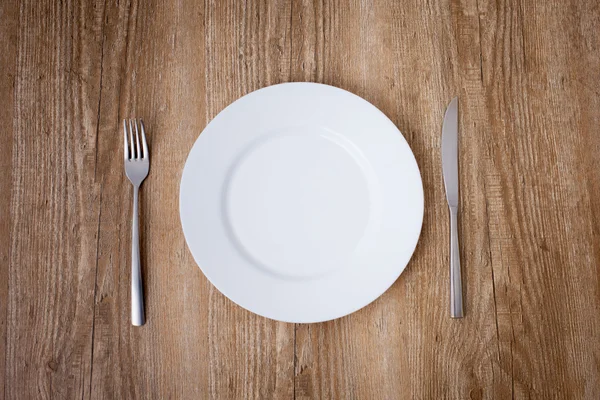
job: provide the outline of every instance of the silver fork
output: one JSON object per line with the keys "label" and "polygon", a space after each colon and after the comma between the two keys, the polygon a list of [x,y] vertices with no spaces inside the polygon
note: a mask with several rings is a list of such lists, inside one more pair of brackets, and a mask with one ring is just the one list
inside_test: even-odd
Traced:
{"label": "silver fork", "polygon": [[143,292],[140,260],[139,241],[138,206],[138,200],[139,188],[141,184],[148,175],[150,162],[148,149],[143,122],[139,121],[141,133],[141,149],[140,146],[140,135],[137,120],[131,118],[128,125],[126,120],[123,121],[124,135],[124,162],[126,175],[133,185],[133,210],[132,233],[132,252],[131,261],[132,265],[131,280],[131,318],[133,326],[142,326],[145,322]]}

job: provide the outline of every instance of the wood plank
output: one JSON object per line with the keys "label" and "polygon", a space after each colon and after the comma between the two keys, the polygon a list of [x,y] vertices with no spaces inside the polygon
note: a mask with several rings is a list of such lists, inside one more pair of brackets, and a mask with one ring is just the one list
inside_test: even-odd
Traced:
{"label": "wood plank", "polygon": [[[598,299],[598,262],[597,239],[593,232],[593,205],[587,182],[599,182],[599,172],[583,168],[589,150],[599,141],[589,137],[590,121],[582,118],[579,110],[590,110],[586,103],[593,101],[594,94],[582,92],[577,82],[581,79],[588,82],[588,71],[582,72],[573,60],[587,59],[592,61],[580,44],[597,37],[597,32],[579,29],[580,18],[584,13],[578,2],[551,2],[540,4],[513,2],[498,4],[479,2],[484,7],[482,47],[488,51],[483,58],[484,80],[488,91],[487,103],[496,128],[495,133],[487,132],[487,141],[492,143],[490,173],[486,179],[492,261],[494,273],[497,318],[499,330],[500,369],[510,375],[510,393],[515,398],[595,398],[598,394],[598,349],[596,345],[600,329],[596,306],[589,307],[588,298]],[[598,19],[598,10],[586,9],[587,16]]]}
{"label": "wood plank", "polygon": [[[130,265],[128,261],[130,256],[131,196],[131,186],[124,176],[120,118],[136,116],[128,107],[130,95],[127,77],[131,75],[132,54],[134,49],[132,43],[136,33],[136,5],[131,2],[106,2],[97,11],[101,23],[99,31],[102,38],[101,59],[100,97],[97,106],[98,125],[95,160],[95,177],[101,188],[96,271],[96,288],[94,302],[93,355],[89,398],[140,398],[142,392],[151,393],[152,387],[148,387],[140,368],[153,377],[155,368],[147,369],[153,362],[140,356],[140,348],[146,343],[138,330],[132,329],[130,319]],[[142,251],[141,256],[145,287],[148,292],[146,252]],[[141,247],[144,250],[145,235],[143,218],[140,223]],[[144,212],[144,194],[142,190],[140,209]],[[151,313],[146,295],[146,314]],[[152,127],[150,123],[149,130],[150,136],[149,140],[152,145]],[[126,106],[126,116],[120,110]]]}
{"label": "wood plank", "polygon": [[469,347],[471,342],[477,344],[474,356],[481,359],[470,378],[474,378],[469,386],[462,388],[462,396],[468,395],[472,398],[506,398],[511,396],[512,369],[502,364],[502,352],[507,348],[502,345],[501,336],[504,332],[498,318],[498,298],[503,295],[496,293],[498,279],[491,239],[494,227],[490,223],[493,194],[487,189],[494,186],[488,182],[488,177],[497,175],[490,163],[490,147],[494,146],[490,138],[499,127],[486,101],[488,95],[485,81],[483,60],[490,46],[483,42],[482,33],[484,28],[480,1],[452,2],[453,26],[458,55],[456,67],[459,78],[460,111],[461,143],[461,211],[462,255],[467,283],[466,292],[469,314],[476,323],[463,326],[469,333],[460,347]]}
{"label": "wood plank", "polygon": [[[21,1],[7,4],[6,28],[12,26],[16,29],[6,37],[16,46],[12,50],[16,60],[12,101],[12,159],[10,211],[10,244],[8,264],[8,287],[4,385],[4,397],[17,399],[61,397],[65,398],[84,397],[90,386],[91,340],[98,214],[98,188],[94,181],[94,152],[97,112],[100,44],[93,4]],[[18,10],[18,14],[10,11],[11,6]]]}
{"label": "wood plank", "polygon": [[[177,210],[178,178],[185,159],[185,148],[204,121],[202,87],[204,72],[196,66],[203,65],[204,51],[195,38],[203,36],[203,4],[190,4],[182,8],[173,5],[148,2],[106,4],[102,100],[99,116],[102,128],[99,133],[98,180],[102,182],[103,198],[101,210],[92,392],[92,398],[194,398],[206,396],[208,347],[206,336],[207,295],[198,270],[192,267],[183,242]],[[123,118],[143,117],[148,136],[151,158],[151,172],[142,186],[140,197],[140,232],[147,321],[142,328],[133,327],[130,320],[131,186],[124,175],[122,160],[121,124]]]}
{"label": "wood plank", "polygon": [[[493,365],[495,378],[500,384],[497,392],[506,397],[520,398],[526,394],[518,379],[515,386],[515,329],[518,333],[522,319],[521,298],[521,279],[515,280],[516,276],[522,277],[522,272],[517,240],[513,231],[515,191],[511,181],[513,173],[513,161],[503,157],[511,157],[501,138],[512,137],[507,119],[517,118],[512,114],[509,118],[501,104],[505,96],[506,80],[500,85],[496,84],[504,65],[517,64],[522,68],[523,54],[519,32],[523,25],[510,14],[518,10],[502,5],[497,9],[486,2],[480,2],[479,19],[480,43],[482,50],[480,57],[480,72],[486,96],[486,118],[492,131],[487,129],[479,134],[487,144],[484,158],[485,184],[483,195],[486,201],[486,213],[489,265],[492,269],[494,289],[493,297],[496,321],[496,344],[498,349],[497,360]],[[517,71],[506,72],[506,79],[512,74],[518,75]]]}
{"label": "wood plank", "polygon": [[0,393],[6,398],[5,385],[6,357],[4,357],[7,351],[7,308],[9,296],[9,288],[8,284],[9,272],[10,252],[12,240],[12,217],[11,213],[12,181],[12,159],[14,130],[13,123],[14,119],[15,93],[14,89],[16,69],[17,42],[19,29],[19,4],[15,2],[1,2],[0,7],[0,14],[3,20],[0,24],[0,37],[5,39],[0,41],[0,68],[3,72],[0,76],[0,94],[5,101],[4,106],[0,108],[0,126],[2,126],[2,133],[0,137],[0,222],[0,282]]}

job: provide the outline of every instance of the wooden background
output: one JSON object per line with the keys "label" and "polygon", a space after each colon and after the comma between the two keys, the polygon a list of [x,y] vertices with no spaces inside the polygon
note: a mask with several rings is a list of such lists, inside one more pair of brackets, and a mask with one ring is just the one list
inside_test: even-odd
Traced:
{"label": "wooden background", "polygon": [[[138,1],[71,1],[3,0],[0,9],[0,393],[5,399],[331,399],[599,399],[600,389],[600,9],[598,1],[560,0],[414,0]],[[313,325],[279,323],[259,317],[234,305],[210,285],[194,263],[184,243],[178,215],[178,186],[187,153],[207,122],[232,101],[258,88],[286,81],[323,82],[352,91],[376,105],[401,129],[416,155],[424,180],[426,208],[421,241],[408,267],[389,291],[369,306],[345,318]],[[151,141],[152,167],[141,193],[142,247],[148,323],[135,329],[129,323],[129,275],[131,188],[123,173],[119,120],[131,116],[144,117]],[[440,139],[443,110],[454,94],[461,98],[461,243],[467,317],[461,321],[448,318],[448,226],[440,163]]]}

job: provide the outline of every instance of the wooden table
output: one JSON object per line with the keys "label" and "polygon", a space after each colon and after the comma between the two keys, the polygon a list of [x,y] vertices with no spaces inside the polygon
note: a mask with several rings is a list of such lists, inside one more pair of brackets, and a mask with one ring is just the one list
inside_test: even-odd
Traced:
{"label": "wooden table", "polygon": [[[0,396],[7,399],[197,399],[482,399],[600,399],[600,10],[596,1],[379,0],[343,1],[97,1],[93,2],[6,0],[0,3],[0,126]],[[222,109],[240,96],[268,85],[289,81],[320,81],[352,91],[376,105],[400,128],[416,155],[424,183],[426,207],[421,241],[407,269],[393,286],[373,304],[345,318],[313,325],[278,323],[246,312],[219,293],[197,268],[185,244],[178,217],[178,186],[187,153],[203,128]],[[129,325],[129,276],[131,189],[123,174],[120,120],[130,116],[144,117],[151,141],[152,169],[141,190],[142,247],[148,323],[140,329]],[[454,94],[461,98],[461,244],[467,316],[453,321],[448,316],[448,223],[440,164],[440,139],[443,110]]]}

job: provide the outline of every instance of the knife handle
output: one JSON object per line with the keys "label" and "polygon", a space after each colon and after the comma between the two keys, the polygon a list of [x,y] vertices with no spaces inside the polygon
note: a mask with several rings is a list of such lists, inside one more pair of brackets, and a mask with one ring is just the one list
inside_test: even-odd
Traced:
{"label": "knife handle", "polygon": [[450,313],[452,318],[461,318],[464,316],[463,311],[463,302],[462,287],[461,272],[460,259],[458,235],[458,220],[457,222],[458,207],[449,207],[450,213],[450,231],[451,235],[450,240],[450,304],[451,308]]}

